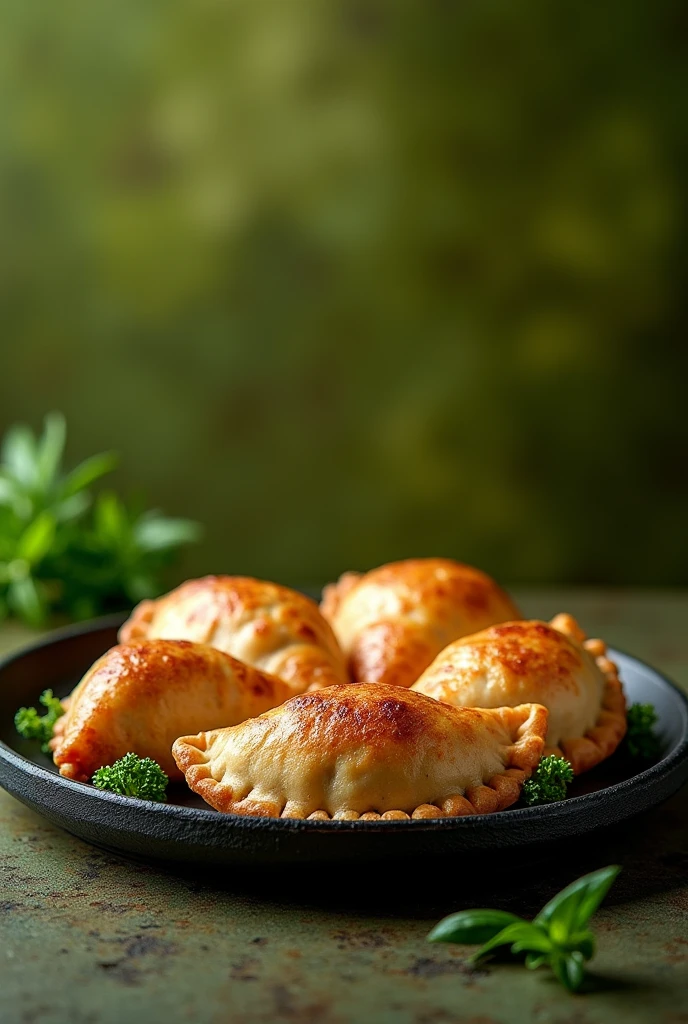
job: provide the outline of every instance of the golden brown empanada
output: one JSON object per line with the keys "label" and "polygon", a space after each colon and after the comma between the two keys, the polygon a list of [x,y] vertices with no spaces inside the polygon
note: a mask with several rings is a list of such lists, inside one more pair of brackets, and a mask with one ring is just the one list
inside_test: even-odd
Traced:
{"label": "golden brown empanada", "polygon": [[172,752],[190,787],[219,811],[252,816],[328,819],[427,818],[491,812],[505,808],[518,799],[522,783],[539,761],[547,728],[547,710],[535,704],[495,710],[456,709],[409,690],[378,684],[359,684],[325,689],[291,698],[284,705],[237,726],[178,738]]}
{"label": "golden brown empanada", "polygon": [[182,639],[211,645],[263,671],[279,677],[289,684],[292,694],[348,681],[344,659],[330,626],[320,614],[317,604],[303,594],[277,584],[251,578],[226,576],[208,576],[200,579],[188,581],[158,600],[141,602],[121,629],[119,637],[121,643],[145,638]]}
{"label": "golden brown empanada", "polygon": [[171,778],[181,778],[170,750],[180,732],[223,724],[232,725],[281,703],[291,695],[288,685],[209,646],[183,641],[152,640],[116,646],[97,661],[74,690],[66,714],[56,722],[52,744],[54,760],[62,775],[82,781],[88,780],[99,767],[113,762],[129,751],[155,759]]}
{"label": "golden brown empanada", "polygon": [[387,683],[407,687],[413,684],[441,650],[453,640],[493,624],[520,617],[519,611],[505,592],[486,573],[446,558],[409,559],[389,564],[363,574],[345,573],[338,582],[325,587],[321,610],[331,623],[349,664],[350,673],[354,681]]}
{"label": "golden brown empanada", "polygon": [[445,648],[412,688],[453,706],[491,708],[533,701],[545,705],[549,709],[548,752],[563,753],[577,773],[588,770],[613,753],[626,732],[625,701],[616,666],[606,657],[606,646],[602,640],[588,640],[571,615],[560,614],[549,624],[539,621],[517,621],[494,626],[456,641]]}

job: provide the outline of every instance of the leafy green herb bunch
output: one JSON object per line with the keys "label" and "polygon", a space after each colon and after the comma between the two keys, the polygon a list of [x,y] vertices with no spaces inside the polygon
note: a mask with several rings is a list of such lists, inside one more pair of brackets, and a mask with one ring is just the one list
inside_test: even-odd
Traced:
{"label": "leafy green herb bunch", "polygon": [[474,963],[500,951],[524,958],[525,965],[530,971],[546,965],[564,987],[573,992],[579,991],[585,979],[585,966],[595,953],[595,937],[589,927],[589,920],[601,903],[619,872],[619,866],[612,865],[579,878],[551,899],[531,922],[505,911],[494,909],[471,909],[452,914],[438,923],[428,935],[428,941],[481,945],[470,959]]}
{"label": "leafy green herb bunch", "polygon": [[38,437],[24,424],[9,428],[0,447],[0,620],[11,613],[32,626],[42,626],[52,614],[80,620],[158,594],[162,588],[162,571],[173,562],[180,547],[200,538],[200,527],[191,520],[165,517],[159,512],[125,502],[112,491],[92,495],[92,486],[114,469],[118,458],[110,452],[93,455],[68,472],[62,466],[66,433],[65,417],[58,413],[47,415],[42,434]]}

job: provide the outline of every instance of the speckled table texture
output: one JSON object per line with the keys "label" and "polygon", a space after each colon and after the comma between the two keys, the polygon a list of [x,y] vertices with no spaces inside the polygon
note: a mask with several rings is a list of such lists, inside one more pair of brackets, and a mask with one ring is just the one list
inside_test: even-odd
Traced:
{"label": "speckled table texture", "polygon": [[[122,1022],[323,1022],[391,1022],[423,1024],[484,1024],[520,1021],[584,1024],[609,1021],[688,1023],[688,791],[687,787],[662,807],[611,832],[599,833],[529,860],[492,862],[481,867],[460,861],[367,868],[211,872],[133,862],[95,849],[61,831],[0,791],[0,1021],[4,1024],[118,1024]],[[611,862],[623,863],[623,873],[593,922],[600,942],[587,993],[570,996],[543,970],[531,973],[516,965],[490,964],[475,970],[466,964],[466,947],[426,944],[425,937],[432,923],[448,912],[470,905],[498,906],[528,915],[575,876]],[[518,595],[527,613],[544,617],[566,609],[578,616],[590,632],[648,661],[688,689],[688,593],[570,590],[523,591]],[[0,650],[7,650],[28,638],[20,629],[0,631]]]}

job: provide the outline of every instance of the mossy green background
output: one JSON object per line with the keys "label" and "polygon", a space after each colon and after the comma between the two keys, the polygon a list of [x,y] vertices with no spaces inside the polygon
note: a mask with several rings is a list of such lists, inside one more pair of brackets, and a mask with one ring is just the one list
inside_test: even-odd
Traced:
{"label": "mossy green background", "polygon": [[305,584],[409,554],[445,553],[482,565],[504,580],[672,584],[688,582],[686,368],[686,182],[688,123],[685,6],[665,0],[608,5],[480,3],[274,0],[0,0],[0,315],[0,428],[20,418],[38,426],[45,411],[59,407],[68,417],[72,459],[109,447],[121,451],[118,487],[145,491],[153,503],[206,524],[205,542],[188,555],[183,570],[245,572]]}

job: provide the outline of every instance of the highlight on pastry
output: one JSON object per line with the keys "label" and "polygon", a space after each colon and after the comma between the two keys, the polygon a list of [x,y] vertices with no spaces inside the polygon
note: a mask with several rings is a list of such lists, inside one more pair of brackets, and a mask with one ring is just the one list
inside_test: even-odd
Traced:
{"label": "highlight on pastry", "polygon": [[452,641],[493,624],[519,618],[520,612],[510,598],[489,576],[477,569],[445,558],[422,558],[389,563],[364,574],[347,573],[324,589],[321,610],[332,626],[347,660],[353,682],[374,682],[410,687],[444,647]]}
{"label": "highlight on pastry", "polygon": [[290,698],[284,705],[236,726],[178,738],[172,753],[189,786],[218,811],[243,815],[291,818],[379,820],[471,815],[499,811],[517,802],[522,785],[540,761],[547,729],[547,710],[531,702],[516,707],[482,710],[452,707],[410,690],[381,684],[359,684],[325,689]]}
{"label": "highlight on pastry", "polygon": [[616,750],[626,731],[626,704],[616,665],[608,658],[605,642],[588,638],[571,615],[559,614],[549,624],[538,620],[502,623],[451,643],[436,658],[414,685],[413,690],[454,706],[490,708],[536,702],[549,708],[549,720],[546,753],[563,754],[570,762],[576,774],[587,771],[608,757]]}
{"label": "highlight on pastry", "polygon": [[329,623],[325,621],[314,601],[299,592],[272,582],[237,576],[207,576],[187,581],[160,599],[141,601],[121,628],[119,638],[121,642],[144,639],[178,639],[207,644],[265,672],[277,676],[289,685],[292,694],[348,681],[344,658]]}
{"label": "highlight on pastry", "polygon": [[99,767],[111,764],[129,752],[154,759],[171,779],[182,779],[171,753],[172,744],[181,731],[235,724],[280,704],[290,696],[288,684],[255,669],[210,646],[183,641],[150,640],[116,646],[103,655],[89,670],[73,692],[66,713],[55,723],[50,743],[54,761],[63,776],[82,781],[89,780]]}

